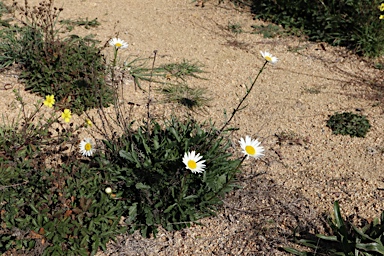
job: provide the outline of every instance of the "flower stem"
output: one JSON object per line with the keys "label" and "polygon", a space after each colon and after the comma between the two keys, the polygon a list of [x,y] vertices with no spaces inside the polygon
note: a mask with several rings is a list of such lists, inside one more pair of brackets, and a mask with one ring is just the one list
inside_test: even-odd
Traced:
{"label": "flower stem", "polygon": [[114,78],[115,80],[114,70],[116,66],[117,57],[118,53],[118,48],[116,47],[114,47],[114,56],[112,66],[111,72],[112,80],[112,87],[114,84]]}
{"label": "flower stem", "polygon": [[255,85],[258,78],[262,72],[268,62],[269,61],[265,61],[264,65],[263,65],[253,82],[251,86],[247,91],[246,93],[237,106],[233,111],[230,118],[227,121],[219,131],[219,134],[224,130],[226,126],[230,123],[235,115],[240,109],[243,103],[248,96],[252,90],[254,86]]}

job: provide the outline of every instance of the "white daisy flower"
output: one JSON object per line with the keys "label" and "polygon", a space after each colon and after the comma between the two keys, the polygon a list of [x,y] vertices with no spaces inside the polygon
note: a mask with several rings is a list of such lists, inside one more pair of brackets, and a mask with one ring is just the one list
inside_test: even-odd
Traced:
{"label": "white daisy flower", "polygon": [[277,63],[278,59],[278,58],[273,56],[268,52],[266,52],[260,51],[261,54],[264,59],[269,62],[273,64]]}
{"label": "white daisy flower", "polygon": [[202,157],[198,152],[196,155],[195,151],[191,151],[193,152],[186,152],[182,160],[184,164],[185,164],[187,169],[191,170],[192,173],[200,173],[204,172],[204,169],[206,165],[204,164],[205,160],[200,161],[200,160]]}
{"label": "white daisy flower", "polygon": [[128,47],[128,43],[127,43],[123,40],[118,38],[114,38],[109,41],[109,43],[110,45],[115,47],[117,49],[124,49]]}
{"label": "white daisy flower", "polygon": [[87,138],[83,140],[82,140],[79,146],[80,150],[80,153],[84,156],[86,156],[91,157],[95,150],[94,148],[94,144],[92,140],[93,139]]}
{"label": "white daisy flower", "polygon": [[265,155],[262,153],[264,152],[264,148],[261,146],[258,145],[262,144],[256,139],[257,140],[253,140],[248,136],[246,136],[245,141],[242,137],[239,142],[244,154],[248,156],[246,157],[249,158],[249,156],[253,157],[257,159]]}

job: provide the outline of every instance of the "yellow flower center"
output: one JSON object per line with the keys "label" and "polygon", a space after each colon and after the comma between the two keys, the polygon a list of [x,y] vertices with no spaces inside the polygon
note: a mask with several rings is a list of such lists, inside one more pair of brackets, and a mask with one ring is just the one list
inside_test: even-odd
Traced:
{"label": "yellow flower center", "polygon": [[196,162],[193,160],[189,160],[188,163],[188,167],[191,169],[195,169],[197,166]]}
{"label": "yellow flower center", "polygon": [[254,155],[256,152],[255,148],[249,145],[248,144],[245,148],[246,153],[250,155]]}
{"label": "yellow flower center", "polygon": [[121,43],[117,43],[114,45],[118,48],[119,48],[123,45]]}
{"label": "yellow flower center", "polygon": [[92,145],[90,143],[86,143],[84,148],[85,148],[86,151],[90,151],[92,149]]}
{"label": "yellow flower center", "polygon": [[269,62],[273,61],[271,60],[273,59],[269,56],[265,56],[265,59]]}

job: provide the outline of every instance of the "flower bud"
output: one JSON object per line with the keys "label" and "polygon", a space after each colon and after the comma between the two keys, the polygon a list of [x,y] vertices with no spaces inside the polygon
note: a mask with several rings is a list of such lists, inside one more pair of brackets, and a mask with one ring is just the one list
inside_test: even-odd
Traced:
{"label": "flower bud", "polygon": [[107,194],[111,194],[112,193],[112,189],[109,187],[108,186],[105,190],[105,191]]}

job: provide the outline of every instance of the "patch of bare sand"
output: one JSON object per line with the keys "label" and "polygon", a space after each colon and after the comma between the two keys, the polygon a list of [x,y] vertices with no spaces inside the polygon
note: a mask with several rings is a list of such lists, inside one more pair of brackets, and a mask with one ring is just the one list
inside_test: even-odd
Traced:
{"label": "patch of bare sand", "polygon": [[[249,32],[252,24],[262,24],[253,20],[250,14],[239,12],[227,5],[215,5],[215,1],[208,2],[204,8],[198,8],[188,1],[171,0],[145,1],[60,0],[55,4],[64,7],[62,18],[98,18],[102,25],[85,32],[95,34],[103,43],[119,31],[119,37],[130,43],[122,58],[136,56],[147,57],[158,51],[158,64],[190,59],[204,63],[208,80],[191,80],[190,85],[208,89],[212,98],[207,114],[200,114],[195,117],[202,121],[211,118],[220,126],[224,121],[223,109],[230,113],[245,92],[245,84],[256,75],[263,62],[259,50],[267,50],[280,59],[276,65],[267,65],[255,88],[247,100],[248,107],[237,115],[232,125],[241,128],[233,136],[234,145],[233,152],[238,155],[238,139],[247,135],[260,138],[267,152],[263,161],[247,161],[239,180],[244,189],[235,191],[225,199],[225,204],[216,217],[202,220],[203,227],[196,225],[188,229],[172,233],[161,230],[157,239],[144,239],[138,236],[121,236],[117,244],[111,243],[106,252],[99,255],[285,255],[278,248],[286,244],[292,229],[298,226],[300,231],[321,232],[320,214],[331,212],[334,200],[339,200],[344,216],[355,214],[363,218],[378,217],[383,209],[383,165],[383,117],[380,99],[381,95],[372,89],[372,84],[380,88],[383,75],[382,71],[372,69],[368,64],[343,50],[325,45],[325,50],[318,44],[299,39],[284,37],[269,39],[250,33],[233,34],[226,30],[229,23],[240,25]],[[357,111],[368,117],[373,126],[365,139],[333,135],[326,125],[327,117],[336,111]],[[128,82],[124,88],[126,100],[141,105],[135,107],[135,117],[145,116],[146,94],[134,90],[133,84]],[[181,110],[172,104],[164,105],[154,101],[152,108],[161,117]],[[8,110],[12,99],[8,91],[0,91],[2,99],[0,108]],[[6,111],[11,117],[14,112]]]}

